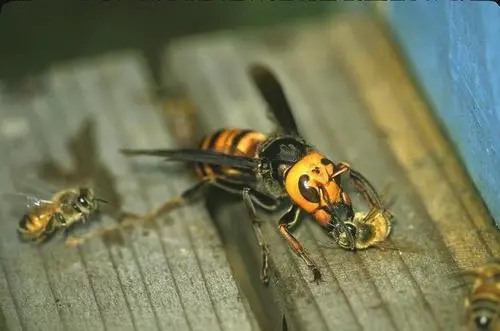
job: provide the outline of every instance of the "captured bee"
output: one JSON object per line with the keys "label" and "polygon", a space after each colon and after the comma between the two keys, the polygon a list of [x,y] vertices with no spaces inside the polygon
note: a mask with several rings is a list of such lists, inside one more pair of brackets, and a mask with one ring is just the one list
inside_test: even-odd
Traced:
{"label": "captured bee", "polygon": [[496,331],[500,330],[500,321],[499,317],[500,311],[500,260],[494,260],[472,271],[464,272],[464,276],[470,276],[474,277],[468,296],[465,301],[465,305],[467,312],[468,322],[472,330],[491,331]]}
{"label": "captured bee", "polygon": [[23,215],[18,227],[18,233],[22,241],[29,241],[37,243],[43,242],[53,235],[59,229],[63,229],[67,230],[70,226],[79,221],[85,222],[90,214],[97,210],[98,206],[98,202],[106,202],[105,200],[96,198],[92,189],[85,187],[79,187],[60,191],[53,196],[51,200],[46,200],[40,199],[34,196],[22,194],[16,194],[16,196],[25,199],[26,214]]}
{"label": "captured bee", "polygon": [[[356,234],[355,248],[358,250],[363,250],[372,247],[379,247],[383,248],[382,244],[385,243],[391,232],[392,228],[391,219],[392,219],[392,215],[387,209],[373,208],[367,213],[363,212],[356,212],[351,224],[356,230]],[[347,244],[342,242],[347,240],[346,236],[342,235],[339,238],[339,244],[341,247]]]}
{"label": "captured bee", "polygon": [[143,216],[149,220],[173,208],[193,201],[209,185],[215,186],[232,193],[241,194],[254,225],[254,229],[261,248],[263,262],[260,277],[265,284],[268,280],[268,247],[263,239],[255,209],[255,205],[269,211],[277,210],[284,203],[288,206],[278,223],[279,232],[293,250],[313,272],[315,282],[321,280],[321,274],[314,261],[310,258],[302,244],[294,237],[289,228],[296,224],[302,211],[312,215],[317,222],[326,229],[331,237],[345,249],[355,250],[358,239],[357,228],[353,222],[354,212],[350,196],[341,186],[340,175],[345,173],[349,175],[371,206],[382,208],[379,195],[367,179],[344,162],[334,162],[305,141],[298,132],[297,126],[283,89],[273,73],[265,66],[257,64],[250,67],[249,73],[251,78],[269,106],[271,116],[277,125],[276,133],[268,135],[256,131],[233,128],[222,129],[203,138],[198,149],[121,150],[125,155],[147,155],[164,157],[167,161],[184,161],[192,164],[200,182],[175,199],[168,201],[157,209]]}

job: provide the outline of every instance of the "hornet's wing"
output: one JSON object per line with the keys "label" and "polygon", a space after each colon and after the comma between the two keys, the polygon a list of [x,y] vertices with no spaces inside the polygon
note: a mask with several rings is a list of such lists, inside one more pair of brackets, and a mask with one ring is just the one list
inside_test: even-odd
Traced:
{"label": "hornet's wing", "polygon": [[251,78],[267,103],[271,114],[284,133],[299,135],[296,123],[290,106],[281,85],[276,76],[268,67],[261,64],[254,64],[250,66],[249,71]]}
{"label": "hornet's wing", "polygon": [[255,170],[258,165],[258,160],[250,157],[230,155],[210,150],[194,149],[120,149],[121,153],[133,156],[144,155],[162,157],[167,161],[196,162],[222,166],[231,167],[238,169],[249,170]]}

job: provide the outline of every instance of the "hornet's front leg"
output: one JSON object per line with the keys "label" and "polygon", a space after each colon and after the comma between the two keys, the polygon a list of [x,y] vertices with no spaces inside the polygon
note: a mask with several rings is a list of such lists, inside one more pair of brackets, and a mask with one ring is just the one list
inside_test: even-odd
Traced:
{"label": "hornet's front leg", "polygon": [[294,252],[300,257],[313,273],[313,281],[317,282],[321,281],[322,277],[318,267],[313,260],[309,256],[306,252],[304,247],[290,232],[289,228],[295,225],[299,218],[300,212],[300,208],[293,204],[289,209],[281,218],[279,222],[279,229],[280,233],[287,242]]}
{"label": "hornet's front leg", "polygon": [[342,174],[347,172],[349,176],[354,182],[358,191],[363,194],[364,197],[368,202],[372,208],[377,208],[382,209],[383,205],[382,201],[379,195],[371,183],[360,173],[351,168],[348,164],[344,162],[340,162],[337,166],[336,172],[331,177],[336,177]]}

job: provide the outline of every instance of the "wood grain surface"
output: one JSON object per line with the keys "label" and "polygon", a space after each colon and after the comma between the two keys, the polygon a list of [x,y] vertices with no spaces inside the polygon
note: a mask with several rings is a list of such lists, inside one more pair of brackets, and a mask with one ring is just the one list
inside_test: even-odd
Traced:
{"label": "wood grain surface", "polygon": [[[5,317],[5,330],[215,330],[256,330],[254,317],[239,292],[216,231],[203,208],[189,208],[141,229],[104,239],[97,238],[76,249],[65,248],[61,236],[38,249],[19,242],[14,232],[18,222],[2,207],[1,237],[1,307]],[[129,161],[116,151],[125,146],[165,146],[173,143],[161,123],[161,110],[139,97],[149,94],[149,74],[140,54],[122,53],[53,68],[45,74],[45,88],[43,92],[21,98],[3,93],[1,100],[2,132],[2,191],[13,191],[37,178],[56,189],[82,182],[91,182],[99,194],[111,202],[111,206],[103,207],[102,223],[93,220],[91,228],[114,224],[114,208],[125,208],[131,211],[142,212],[176,193],[189,183],[183,176],[166,177],[161,171],[147,171],[147,177],[137,173],[135,160]],[[82,228],[76,232],[83,233],[88,229]]]}
{"label": "wood grain surface", "polygon": [[[383,26],[366,17],[348,15],[324,24],[313,24],[248,33],[215,35],[210,39],[201,37],[183,41],[171,46],[166,57],[177,78],[185,85],[200,111],[198,116],[205,132],[226,126],[252,128],[267,132],[273,129],[265,114],[265,106],[246,74],[247,65],[256,61],[263,62],[274,69],[282,82],[303,135],[320,149],[336,160],[345,160],[372,180],[379,189],[390,183],[390,193],[396,200],[392,209],[396,216],[392,241],[401,251],[372,250],[355,254],[326,248],[318,244],[328,242],[328,237],[308,218],[295,232],[318,263],[326,278],[322,285],[311,284],[309,272],[291,252],[275,230],[279,215],[261,215],[266,220],[265,235],[271,246],[274,271],[272,293],[284,308],[289,327],[298,330],[457,330],[465,328],[463,306],[464,289],[457,274],[460,270],[472,268],[497,255],[500,247],[489,216],[425,104],[408,79],[401,61],[388,40]],[[247,230],[239,232],[227,224],[241,221],[246,212],[240,203],[228,204],[226,195],[209,198],[209,206],[225,243],[239,243],[252,236],[249,224],[240,225]],[[258,251],[254,249],[252,258],[245,252],[232,252],[241,265],[241,258],[247,265],[245,270],[252,273],[253,288],[258,288]],[[277,318],[270,311],[267,318],[276,322]],[[257,306],[262,309],[262,300]]]}
{"label": "wood grain surface", "polygon": [[[289,330],[465,330],[463,304],[465,288],[457,272],[480,265],[499,252],[500,246],[487,211],[424,102],[412,84],[382,25],[370,17],[348,14],[330,20],[263,29],[194,36],[169,44],[164,54],[164,86],[184,89],[189,102],[156,102],[151,99],[151,76],[140,53],[122,52],[53,67],[40,78],[43,88],[26,94],[0,91],[1,139],[0,181],[2,192],[41,186],[41,182],[56,189],[83,182],[92,184],[99,195],[111,202],[102,208],[102,217],[73,230],[78,233],[113,224],[120,209],[141,212],[179,194],[195,182],[182,165],[164,164],[160,160],[128,159],[116,152],[120,148],[176,147],[211,131],[227,126],[271,132],[274,126],[266,117],[265,104],[245,73],[249,64],[256,61],[270,65],[282,82],[303,136],[334,160],[345,160],[368,177],[380,191],[388,184],[395,221],[391,242],[398,250],[371,250],[354,253],[336,249],[323,230],[306,215],[294,232],[318,264],[324,276],[324,283],[312,283],[310,272],[292,252],[277,231],[278,214],[259,213],[266,239],[270,245],[272,274],[270,286],[265,287],[259,281],[260,255],[249,219],[239,197],[212,190],[206,202],[186,206],[150,224],[139,224],[132,230],[124,230],[102,238],[96,238],[76,249],[65,248],[61,235],[39,249],[19,242],[15,235],[17,220],[10,205],[0,208],[0,330],[282,330],[283,315]],[[196,118],[185,132],[175,126],[184,104]],[[180,107],[174,111],[161,110],[162,105]]]}

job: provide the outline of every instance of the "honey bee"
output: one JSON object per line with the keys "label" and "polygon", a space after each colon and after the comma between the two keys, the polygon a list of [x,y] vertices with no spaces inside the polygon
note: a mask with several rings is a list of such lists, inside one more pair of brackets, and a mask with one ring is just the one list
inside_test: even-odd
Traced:
{"label": "honey bee", "polygon": [[19,236],[22,241],[30,241],[36,243],[40,243],[45,241],[54,234],[57,230],[62,229],[66,231],[74,224],[79,221],[85,222],[91,214],[98,209],[98,202],[102,202],[107,203],[107,201],[96,197],[93,190],[87,187],[77,187],[63,190],[54,194],[50,200],[44,200],[32,195],[28,195],[20,193],[16,194],[17,198],[22,198],[25,209],[25,213],[19,222],[18,231]]}
{"label": "honey bee", "polygon": [[[392,226],[391,220],[393,216],[387,209],[385,209],[374,207],[368,213],[364,212],[356,212],[352,222],[349,223],[356,229],[357,236],[355,242],[355,250],[363,250],[372,247],[377,247],[384,248],[383,243],[385,243],[391,232]],[[339,245],[342,245],[344,240],[348,240],[343,236],[339,236]]]}
{"label": "honey bee", "polygon": [[489,262],[482,266],[472,271],[464,272],[464,276],[470,276],[474,277],[468,296],[465,301],[465,306],[467,313],[468,324],[472,330],[491,331],[496,331],[500,330],[500,321],[499,317],[500,311],[500,260],[495,260]]}

